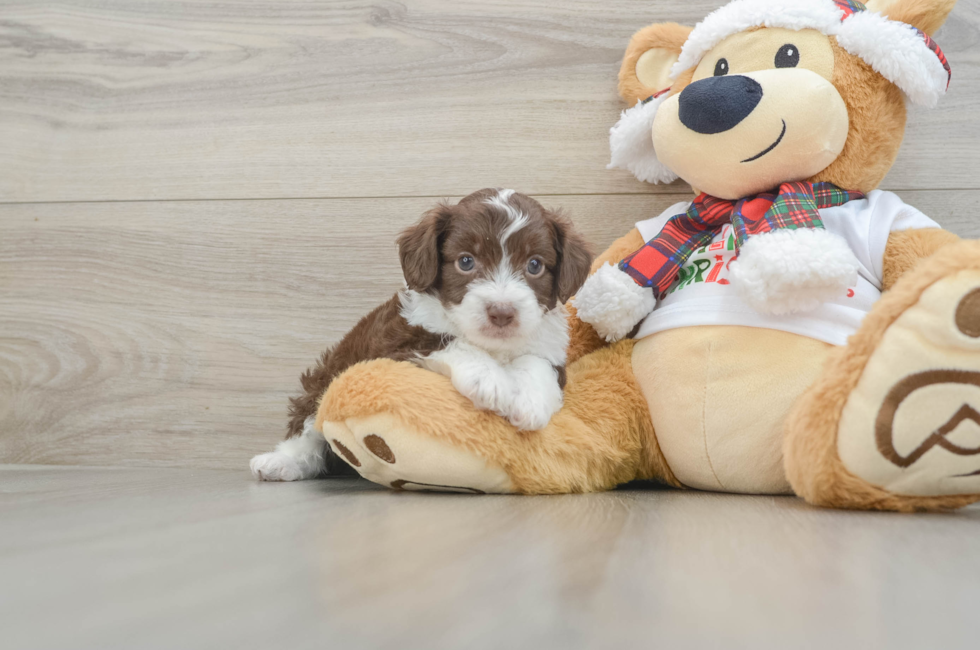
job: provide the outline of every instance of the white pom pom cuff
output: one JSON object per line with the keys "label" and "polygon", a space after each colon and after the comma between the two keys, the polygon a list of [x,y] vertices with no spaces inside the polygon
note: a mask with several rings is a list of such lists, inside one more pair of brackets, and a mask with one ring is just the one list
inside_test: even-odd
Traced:
{"label": "white pom pom cuff", "polygon": [[652,311],[656,303],[652,289],[639,286],[629,275],[607,262],[594,274],[589,278],[575,297],[573,303],[581,320],[593,326],[597,333],[609,343],[626,337],[640,321]]}
{"label": "white pom pom cuff", "polygon": [[845,240],[841,237],[823,229],[801,228],[796,230],[782,229],[750,237],[740,249],[738,258],[731,263],[730,270],[734,287],[748,304],[760,313],[779,315],[810,311],[829,301],[844,295],[848,288],[857,285],[859,263]]}

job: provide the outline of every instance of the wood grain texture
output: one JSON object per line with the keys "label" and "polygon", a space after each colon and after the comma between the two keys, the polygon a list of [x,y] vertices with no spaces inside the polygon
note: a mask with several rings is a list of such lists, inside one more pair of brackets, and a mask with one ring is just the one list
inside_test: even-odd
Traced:
{"label": "wood grain texture", "polygon": [[[369,199],[33,204],[0,207],[0,462],[243,468],[251,455],[270,447],[284,432],[286,398],[298,385],[298,375],[324,347],[340,338],[365,313],[391,295],[401,285],[394,236],[434,203],[432,199]],[[547,206],[563,206],[599,251],[638,220],[654,215],[689,195],[539,196]],[[902,196],[960,235],[980,236],[980,220],[974,215],[980,192],[909,192]]]}
{"label": "wood grain texture", "polygon": [[[600,249],[630,226],[688,195],[683,183],[660,188],[636,182],[625,172],[605,170],[608,128],[622,108],[614,90],[617,65],[630,34],[653,20],[697,21],[723,1],[548,0],[327,2],[307,0],[192,1],[71,0],[57,3],[9,1],[0,4],[0,462],[237,467],[281,437],[286,397],[311,359],[398,286],[393,236],[440,196],[458,196],[485,185],[512,186],[569,209],[579,226]],[[978,236],[980,152],[980,6],[962,0],[938,36],[955,70],[950,93],[936,111],[913,111],[902,156],[885,184],[959,234]]]}
{"label": "wood grain texture", "polygon": [[950,514],[906,515],[820,510],[791,497],[752,497],[693,492],[626,489],[601,494],[530,497],[395,493],[353,478],[266,485],[252,481],[245,471],[20,467],[0,467],[0,621],[5,647],[27,650],[64,647],[76,650],[237,648],[452,649],[704,648],[897,650],[927,648],[976,649],[976,604],[980,598],[980,506]]}
{"label": "wood grain texture", "polygon": [[[678,192],[681,186],[649,187],[621,171],[607,172],[607,133],[622,107],[614,92],[618,64],[630,34],[652,21],[673,20],[694,24],[722,0],[607,0],[496,0],[492,2],[448,0],[317,2],[302,0],[198,2],[75,1],[55,3],[3,2],[0,11],[0,202],[44,201],[452,195],[489,185],[519,187],[538,194]],[[950,93],[937,110],[912,112],[904,150],[884,186],[891,189],[976,188],[980,167],[980,125],[975,118],[980,99],[980,6],[962,0],[938,36],[955,72]]]}
{"label": "wood grain texture", "polygon": [[[271,446],[283,434],[286,396],[298,387],[298,375],[329,344],[336,341],[362,316],[401,287],[401,276],[393,239],[435,202],[431,199],[166,202],[0,205],[0,279],[0,458],[5,462],[174,465],[241,468],[251,454]],[[637,196],[617,197],[541,197],[547,205],[566,207],[590,240],[603,247],[643,215],[657,214],[680,196]]]}

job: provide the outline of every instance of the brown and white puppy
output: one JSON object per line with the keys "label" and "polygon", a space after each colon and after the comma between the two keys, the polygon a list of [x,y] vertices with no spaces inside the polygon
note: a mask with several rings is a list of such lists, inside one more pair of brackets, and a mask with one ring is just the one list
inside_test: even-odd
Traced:
{"label": "brown and white puppy", "polygon": [[289,432],[275,451],[254,457],[249,466],[260,480],[292,481],[340,471],[347,466],[334,455],[314,425],[318,401],[335,377],[357,362],[380,358],[411,361],[449,377],[456,389],[480,408],[500,414],[521,430],[542,429],[562,404],[568,331],[565,303],[579,288],[589,273],[592,256],[585,241],[560,214],[546,210],[537,201],[511,190],[483,189],[464,198],[456,206],[438,205],[399,237],[398,244],[406,288],[362,319],[345,337],[300,378],[305,393],[291,400]]}

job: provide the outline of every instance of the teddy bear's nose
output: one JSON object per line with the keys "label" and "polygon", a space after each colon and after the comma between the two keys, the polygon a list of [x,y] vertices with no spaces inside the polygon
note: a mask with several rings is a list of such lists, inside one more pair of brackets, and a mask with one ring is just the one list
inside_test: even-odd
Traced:
{"label": "teddy bear's nose", "polygon": [[710,77],[691,83],[679,94],[679,120],[688,128],[700,134],[716,134],[732,129],[750,114],[762,99],[763,91],[762,86],[752,78],[742,75],[725,75]]}

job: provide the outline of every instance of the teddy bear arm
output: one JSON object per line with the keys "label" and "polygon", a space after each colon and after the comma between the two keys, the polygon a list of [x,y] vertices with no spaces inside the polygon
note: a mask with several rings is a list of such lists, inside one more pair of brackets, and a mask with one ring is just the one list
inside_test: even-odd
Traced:
{"label": "teddy bear arm", "polygon": [[[569,364],[592,352],[608,345],[606,341],[597,333],[593,326],[578,318],[577,311],[573,303],[569,305],[570,342],[567,353]],[[633,228],[630,232],[616,240],[602,253],[597,257],[592,266],[591,273],[593,274],[606,263],[616,264],[628,255],[636,251],[645,243],[638,229]]]}
{"label": "teddy bear arm", "polygon": [[914,229],[894,232],[890,234],[883,259],[883,275],[882,288],[885,292],[890,289],[895,283],[921,260],[931,256],[940,248],[959,241],[959,237],[947,231],[936,228],[928,229]]}
{"label": "teddy bear arm", "polygon": [[396,489],[448,489],[472,492],[562,493],[606,490],[633,479],[651,479],[678,486],[656,441],[644,395],[632,371],[633,340],[610,345],[569,365],[563,408],[540,431],[520,432],[498,415],[480,410],[456,391],[446,377],[411,364],[382,359],[356,364],[335,379],[321,401],[316,423],[332,447],[365,478]]}
{"label": "teddy bear arm", "polygon": [[598,269],[606,263],[616,264],[627,256],[635,252],[644,245],[645,242],[638,229],[634,227],[630,232],[615,241],[602,253],[594,260],[590,273],[595,273]]}

